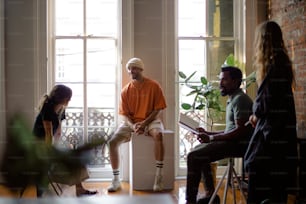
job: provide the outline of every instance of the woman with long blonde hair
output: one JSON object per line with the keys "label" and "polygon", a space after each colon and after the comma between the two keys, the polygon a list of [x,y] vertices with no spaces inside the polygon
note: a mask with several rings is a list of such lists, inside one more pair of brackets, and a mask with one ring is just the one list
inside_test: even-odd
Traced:
{"label": "woman with long blonde hair", "polygon": [[248,185],[248,203],[260,203],[265,200],[272,203],[286,203],[288,194],[294,193],[296,187],[297,169],[297,145],[296,116],[293,92],[294,78],[292,67],[292,63],[288,55],[287,50],[284,44],[281,28],[275,21],[265,21],[258,26],[255,34],[254,49],[254,67],[256,71],[258,88],[257,95],[253,105],[253,114],[249,120],[252,125],[255,129],[247,150],[245,156],[245,166],[249,176]]}

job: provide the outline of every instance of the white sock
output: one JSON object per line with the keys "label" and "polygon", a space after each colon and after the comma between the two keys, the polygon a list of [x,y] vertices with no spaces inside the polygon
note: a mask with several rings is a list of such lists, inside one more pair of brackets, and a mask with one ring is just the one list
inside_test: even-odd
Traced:
{"label": "white sock", "polygon": [[119,181],[119,177],[120,173],[119,169],[113,169],[113,173],[114,179],[112,180]]}
{"label": "white sock", "polygon": [[163,161],[156,161],[156,176],[158,176],[162,175],[163,165]]}

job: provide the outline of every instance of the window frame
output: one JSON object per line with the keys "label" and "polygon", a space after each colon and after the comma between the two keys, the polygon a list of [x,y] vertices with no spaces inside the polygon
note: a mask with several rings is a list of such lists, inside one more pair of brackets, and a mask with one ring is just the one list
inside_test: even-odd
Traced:
{"label": "window frame", "polygon": [[[133,47],[132,34],[133,30],[129,29],[122,30],[126,27],[130,27],[133,26],[132,6],[133,0],[118,0],[118,23],[117,27],[118,31],[117,36],[117,58],[116,79],[115,86],[116,92],[115,97],[116,95],[115,115],[116,127],[120,121],[118,116],[119,98],[122,85],[122,59],[126,59],[133,55]],[[48,24],[47,33],[47,68],[47,89],[50,90],[55,83],[55,42],[56,38],[55,33],[55,4],[53,0],[47,0],[47,26]],[[112,173],[111,168],[105,168],[95,167],[89,169],[90,178],[97,179],[104,179],[108,180],[112,178]],[[128,169],[125,168],[126,166],[125,162],[128,161],[128,155],[129,149],[125,147],[121,149],[124,159],[123,160],[124,164],[120,166],[122,169],[122,178],[127,179],[129,174]],[[88,137],[86,129],[88,124],[85,122],[87,115],[87,108],[84,108],[84,125],[83,123],[85,133],[84,134],[84,138]],[[86,37],[90,38],[94,38],[96,37],[84,36],[77,36],[76,39],[82,39]],[[87,107],[86,98],[84,98],[83,103],[84,107]],[[61,39],[66,39],[67,37],[60,36]],[[123,31],[126,35],[121,35]],[[122,55],[122,50],[126,50]],[[84,62],[84,66],[86,66],[86,62]],[[129,47],[129,50],[125,49]],[[71,39],[70,36],[67,38]],[[125,41],[123,44],[123,39]],[[121,37],[124,36],[124,39]],[[124,7],[125,9],[121,9]]]}
{"label": "window frame", "polygon": [[[245,64],[245,5],[245,0],[233,0],[233,37],[218,37],[204,36],[206,37],[201,36],[197,37],[191,36],[186,36],[182,37],[178,36],[178,1],[180,0],[175,0],[176,6],[175,5],[176,11],[175,21],[176,29],[175,33],[176,37],[176,57],[177,55],[176,63],[176,74],[179,70],[179,42],[181,39],[196,40],[200,39],[205,41],[207,48],[208,41],[218,40],[222,41],[233,40],[235,41],[234,46],[234,54],[236,59],[244,64]],[[181,167],[179,161],[176,161],[176,167],[177,177],[186,176],[187,171],[187,167]],[[181,111],[180,104],[179,82],[178,78],[176,86],[176,103],[177,111],[176,115],[179,115],[180,109]],[[220,175],[224,173],[225,168],[218,168],[217,175]],[[237,169],[241,170],[241,162],[235,162]],[[211,74],[208,68],[206,74],[209,81]],[[176,129],[176,134],[179,135],[180,133],[180,128],[178,125]],[[178,148],[177,155],[181,156],[180,155],[179,143],[180,141],[178,139]],[[206,64],[210,64],[210,62],[206,55],[205,57],[207,61]],[[242,68],[243,73],[245,76],[245,70],[246,69]],[[208,14],[208,12],[205,13]]]}

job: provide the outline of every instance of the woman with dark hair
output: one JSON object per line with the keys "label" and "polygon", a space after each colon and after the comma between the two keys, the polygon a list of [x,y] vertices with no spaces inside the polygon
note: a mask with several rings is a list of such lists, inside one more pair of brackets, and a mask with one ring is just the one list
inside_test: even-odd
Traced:
{"label": "woman with dark hair", "polygon": [[[72,96],[72,90],[68,87],[64,85],[59,84],[54,86],[50,93],[43,96],[39,105],[39,112],[37,116],[34,124],[33,133],[36,137],[47,142],[45,143],[51,145],[54,143],[60,138],[61,134],[61,121],[65,119],[65,110]],[[84,170],[80,171],[79,183],[76,184],[76,195],[78,196],[85,195],[89,195],[96,194],[96,191],[89,191],[84,189],[81,182],[89,177],[89,176],[85,168]],[[37,186],[37,196],[40,197],[42,196],[43,190],[40,186]]]}
{"label": "woman with dark hair", "polygon": [[[46,141],[46,143],[52,145],[52,142],[57,140],[60,136],[61,130],[61,122],[65,117],[65,108],[68,104],[72,96],[72,90],[68,87],[64,85],[55,85],[49,94],[44,95],[42,98],[38,108],[39,112],[36,118],[34,125],[33,132],[35,136]],[[53,139],[54,135],[55,136],[54,140]]]}
{"label": "woman with dark hair", "polygon": [[276,23],[272,21],[266,21],[258,26],[255,35],[255,44],[254,66],[256,71],[258,88],[257,95],[253,105],[253,115],[250,116],[249,121],[255,129],[245,156],[245,166],[248,173],[248,203],[260,203],[265,200],[271,203],[287,203],[287,195],[293,193],[296,187],[297,171],[297,145],[296,116],[293,92],[294,78],[291,61],[289,57],[284,43],[280,26]]}

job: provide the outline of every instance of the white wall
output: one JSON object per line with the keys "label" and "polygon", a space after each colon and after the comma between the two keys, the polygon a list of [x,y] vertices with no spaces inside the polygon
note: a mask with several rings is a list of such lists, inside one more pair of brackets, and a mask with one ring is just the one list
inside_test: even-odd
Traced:
{"label": "white wall", "polygon": [[[123,31],[129,35],[122,35],[122,85],[125,85],[130,79],[124,66],[130,57],[138,57],[142,59],[145,65],[144,75],[150,78],[157,80],[161,85],[165,95],[168,108],[163,112],[163,120],[166,129],[174,130],[177,122],[174,115],[175,113],[175,84],[173,83],[176,79],[174,62],[175,51],[174,47],[175,43],[174,32],[175,28],[174,19],[174,0],[153,0],[129,0],[132,2],[123,1]],[[128,175],[123,175],[124,180],[128,180]],[[123,164],[124,168],[128,169],[128,164]],[[128,149],[124,149],[126,155],[128,153]],[[127,6],[131,6],[131,8],[127,8]],[[132,21],[128,21],[129,18]]]}
{"label": "white wall", "polygon": [[[10,1],[0,0],[0,84],[0,163],[6,144],[6,135],[5,133],[6,125],[13,114],[17,113],[22,113],[28,120],[28,125],[32,126],[35,114],[34,110],[39,98],[46,89],[47,77],[46,70],[46,23],[45,12],[46,14],[45,0],[26,0]],[[36,86],[43,80],[42,86]]]}
{"label": "white wall", "polygon": [[169,1],[159,0],[134,0],[135,5],[134,8],[134,52],[135,56],[142,58],[145,65],[144,75],[156,80],[160,83],[164,91],[168,107],[163,114],[165,128],[174,130],[175,124],[174,118],[175,108],[175,87],[176,75],[174,63],[175,59],[175,40],[174,33],[175,29],[174,18],[174,12],[175,8],[173,0]]}
{"label": "white wall", "polygon": [[29,120],[29,124],[32,124],[35,114],[34,109],[37,102],[39,93],[36,84],[42,80],[46,81],[46,75],[44,76],[40,75],[41,71],[40,70],[46,69],[41,62],[41,57],[46,61],[45,49],[41,49],[45,43],[42,39],[46,32],[45,28],[46,24],[45,20],[38,11],[46,12],[40,7],[44,1],[38,0],[20,0],[18,1],[5,1],[5,15],[6,23],[5,30],[5,43],[6,49],[5,53],[6,91],[6,105],[7,117],[10,118],[15,112],[20,112],[26,116]]}

